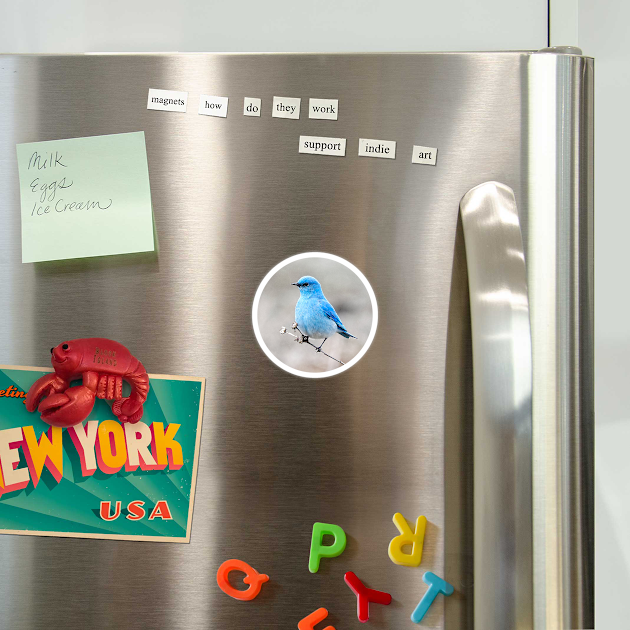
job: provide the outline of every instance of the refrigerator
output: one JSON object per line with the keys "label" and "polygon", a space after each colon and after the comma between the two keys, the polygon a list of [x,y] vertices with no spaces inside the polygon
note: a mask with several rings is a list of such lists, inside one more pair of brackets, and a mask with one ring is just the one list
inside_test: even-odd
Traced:
{"label": "refrigerator", "polygon": [[[323,606],[329,614],[316,628],[358,628],[357,599],[343,579],[351,571],[367,586],[392,594],[391,605],[370,604],[368,624],[375,628],[414,628],[410,616],[427,591],[426,571],[453,585],[452,595],[438,594],[418,627],[451,630],[565,629],[593,627],[593,60],[576,48],[535,51],[395,54],[146,54],[2,55],[0,68],[0,287],[0,364],[14,366],[48,366],[51,347],[66,339],[102,337],[119,341],[141,360],[148,373],[205,377],[205,400],[189,543],[0,534],[0,628],[166,628],[226,630],[292,628]],[[149,252],[22,263],[20,196],[16,144],[144,131],[156,248]],[[297,300],[314,288],[315,278],[348,333],[324,343],[314,324],[293,324]],[[240,602],[219,589],[216,573],[224,561],[237,558],[270,577],[256,599]],[[427,518],[420,566],[400,566],[388,557],[388,545],[399,533],[392,519],[400,513],[412,529],[419,515]],[[346,551],[308,571],[313,523],[335,524],[346,532]],[[150,89],[187,92],[187,112],[151,109]],[[226,104],[227,117],[197,113],[213,101]],[[12,499],[0,496],[0,518]]]}

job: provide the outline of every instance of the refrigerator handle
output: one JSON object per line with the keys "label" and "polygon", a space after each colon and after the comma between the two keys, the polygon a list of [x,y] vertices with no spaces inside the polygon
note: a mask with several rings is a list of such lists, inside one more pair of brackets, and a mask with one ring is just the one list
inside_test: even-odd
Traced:
{"label": "refrigerator handle", "polygon": [[474,627],[485,630],[508,630],[514,628],[532,628],[533,622],[532,490],[532,352],[525,258],[518,212],[513,191],[507,186],[498,182],[486,182],[468,191],[460,203],[469,281],[473,358],[474,424]]}

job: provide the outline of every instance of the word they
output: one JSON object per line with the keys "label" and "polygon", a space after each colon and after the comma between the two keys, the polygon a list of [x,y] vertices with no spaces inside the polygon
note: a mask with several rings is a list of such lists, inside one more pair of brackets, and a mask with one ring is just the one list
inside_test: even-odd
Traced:
{"label": "word they", "polygon": [[301,99],[299,98],[281,97],[275,96],[273,97],[272,112],[272,117],[276,118],[299,119],[300,115],[300,109]]}

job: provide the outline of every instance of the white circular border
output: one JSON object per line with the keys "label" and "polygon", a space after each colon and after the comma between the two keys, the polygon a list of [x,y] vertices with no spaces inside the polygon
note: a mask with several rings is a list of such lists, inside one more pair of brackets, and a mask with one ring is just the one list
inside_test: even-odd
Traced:
{"label": "white circular border", "polygon": [[[378,308],[375,294],[369,282],[362,272],[355,265],[340,257],[332,254],[321,252],[309,252],[292,256],[279,263],[269,271],[260,284],[255,295],[252,308],[252,322],[257,341],[269,359],[279,367],[292,374],[307,378],[324,378],[336,375],[347,370],[358,362],[365,354],[369,348],[375,336],[378,323]],[[370,298],[372,310],[372,323],[370,332],[365,343],[357,355],[344,365],[325,372],[309,372],[296,369],[282,362],[269,350],[262,337],[258,323],[257,312],[262,293],[268,282],[280,269],[293,262],[308,258],[323,258],[335,261],[343,265],[353,271],[361,281],[366,289]]]}

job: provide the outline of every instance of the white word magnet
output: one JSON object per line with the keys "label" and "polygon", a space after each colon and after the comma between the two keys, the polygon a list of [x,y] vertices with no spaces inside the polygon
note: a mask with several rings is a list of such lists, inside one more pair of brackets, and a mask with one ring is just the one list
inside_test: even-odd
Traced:
{"label": "white word magnet", "polygon": [[346,138],[340,138],[318,137],[306,136],[300,136],[299,141],[299,153],[314,154],[334,156],[345,156],[346,146]]}
{"label": "white word magnet", "polygon": [[261,98],[246,97],[244,98],[243,113],[244,116],[252,116],[261,117]]}
{"label": "white word magnet", "polygon": [[412,153],[412,163],[416,164],[435,165],[437,156],[437,148],[420,146],[414,145]]}
{"label": "white word magnet", "polygon": [[299,119],[300,115],[300,108],[301,98],[296,98],[273,96],[272,117],[280,118]]}
{"label": "white word magnet", "polygon": [[228,109],[228,97],[201,95],[200,98],[198,114],[220,117],[227,117]]}
{"label": "white word magnet", "polygon": [[325,99],[309,98],[309,118],[314,119],[318,119],[337,120],[338,116],[338,99]]}
{"label": "white word magnet", "polygon": [[395,159],[396,149],[396,141],[391,141],[372,139],[366,139],[360,138],[359,143],[358,156],[380,158]]}
{"label": "white word magnet", "polygon": [[184,92],[158,89],[149,89],[147,105],[147,109],[154,110],[182,112],[186,112],[188,93]]}

